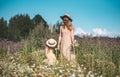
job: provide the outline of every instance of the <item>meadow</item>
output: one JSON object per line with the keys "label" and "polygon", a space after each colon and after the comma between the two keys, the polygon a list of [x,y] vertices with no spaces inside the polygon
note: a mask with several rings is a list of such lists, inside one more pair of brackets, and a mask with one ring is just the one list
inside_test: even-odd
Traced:
{"label": "meadow", "polygon": [[[75,63],[70,62],[64,59],[61,60],[59,57],[60,53],[60,51],[54,51],[55,54],[58,60],[58,64],[54,65],[55,66],[50,66],[45,63],[44,60],[46,58],[45,55],[44,45],[43,44],[43,48],[36,47],[37,45],[33,44],[34,42],[29,41],[31,40],[22,40],[18,42],[15,42],[7,40],[1,40],[0,43],[0,77],[120,77],[120,38],[116,38],[100,37],[85,37],[81,38],[77,36],[75,38],[77,41],[76,45],[74,49],[75,49],[76,58]],[[38,45],[39,44],[39,40],[36,40]]]}

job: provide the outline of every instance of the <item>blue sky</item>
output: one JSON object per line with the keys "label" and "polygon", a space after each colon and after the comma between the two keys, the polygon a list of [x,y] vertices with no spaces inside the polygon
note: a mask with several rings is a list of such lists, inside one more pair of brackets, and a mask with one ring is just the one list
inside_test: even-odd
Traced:
{"label": "blue sky", "polygon": [[60,16],[66,13],[70,14],[70,15],[73,20],[73,24],[75,28],[75,34],[87,34],[100,35],[107,36],[105,35],[112,36],[120,35],[120,0],[0,0],[0,17],[4,17],[5,20],[9,21],[9,19],[13,16],[17,14],[27,14],[32,18],[37,14],[43,15],[41,16],[46,20],[48,24],[55,24],[58,20],[61,21]]}

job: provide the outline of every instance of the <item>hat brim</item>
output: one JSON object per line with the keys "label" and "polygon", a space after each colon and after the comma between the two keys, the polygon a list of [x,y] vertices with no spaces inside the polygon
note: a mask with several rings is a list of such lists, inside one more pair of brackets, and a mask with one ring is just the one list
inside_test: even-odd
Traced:
{"label": "hat brim", "polygon": [[66,17],[71,21],[73,20],[71,18],[67,16],[60,16],[60,17],[62,20]]}
{"label": "hat brim", "polygon": [[46,41],[46,45],[50,47],[54,47],[58,44],[57,43],[54,39],[54,44],[50,44],[49,41],[50,40]]}

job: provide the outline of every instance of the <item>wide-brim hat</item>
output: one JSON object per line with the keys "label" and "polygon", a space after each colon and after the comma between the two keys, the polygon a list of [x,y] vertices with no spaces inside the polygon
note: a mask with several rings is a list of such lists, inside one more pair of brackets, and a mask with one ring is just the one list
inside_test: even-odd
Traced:
{"label": "wide-brim hat", "polygon": [[63,14],[65,15],[59,17],[63,20],[66,16],[71,22],[72,20],[72,19],[69,14]]}
{"label": "wide-brim hat", "polygon": [[56,40],[52,38],[51,38],[46,41],[46,45],[50,47],[55,47],[57,44]]}

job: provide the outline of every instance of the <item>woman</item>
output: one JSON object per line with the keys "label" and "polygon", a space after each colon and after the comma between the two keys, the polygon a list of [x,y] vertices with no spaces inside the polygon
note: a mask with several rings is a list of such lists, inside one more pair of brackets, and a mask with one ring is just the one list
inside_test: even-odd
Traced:
{"label": "woman", "polygon": [[58,43],[58,47],[57,47],[59,51],[59,48],[62,55],[61,56],[66,58],[66,59],[70,61],[70,60],[74,60],[75,58],[73,47],[74,47],[74,29],[72,24],[72,20],[68,14],[66,14],[60,17],[63,21],[63,23],[60,27],[60,31]]}

